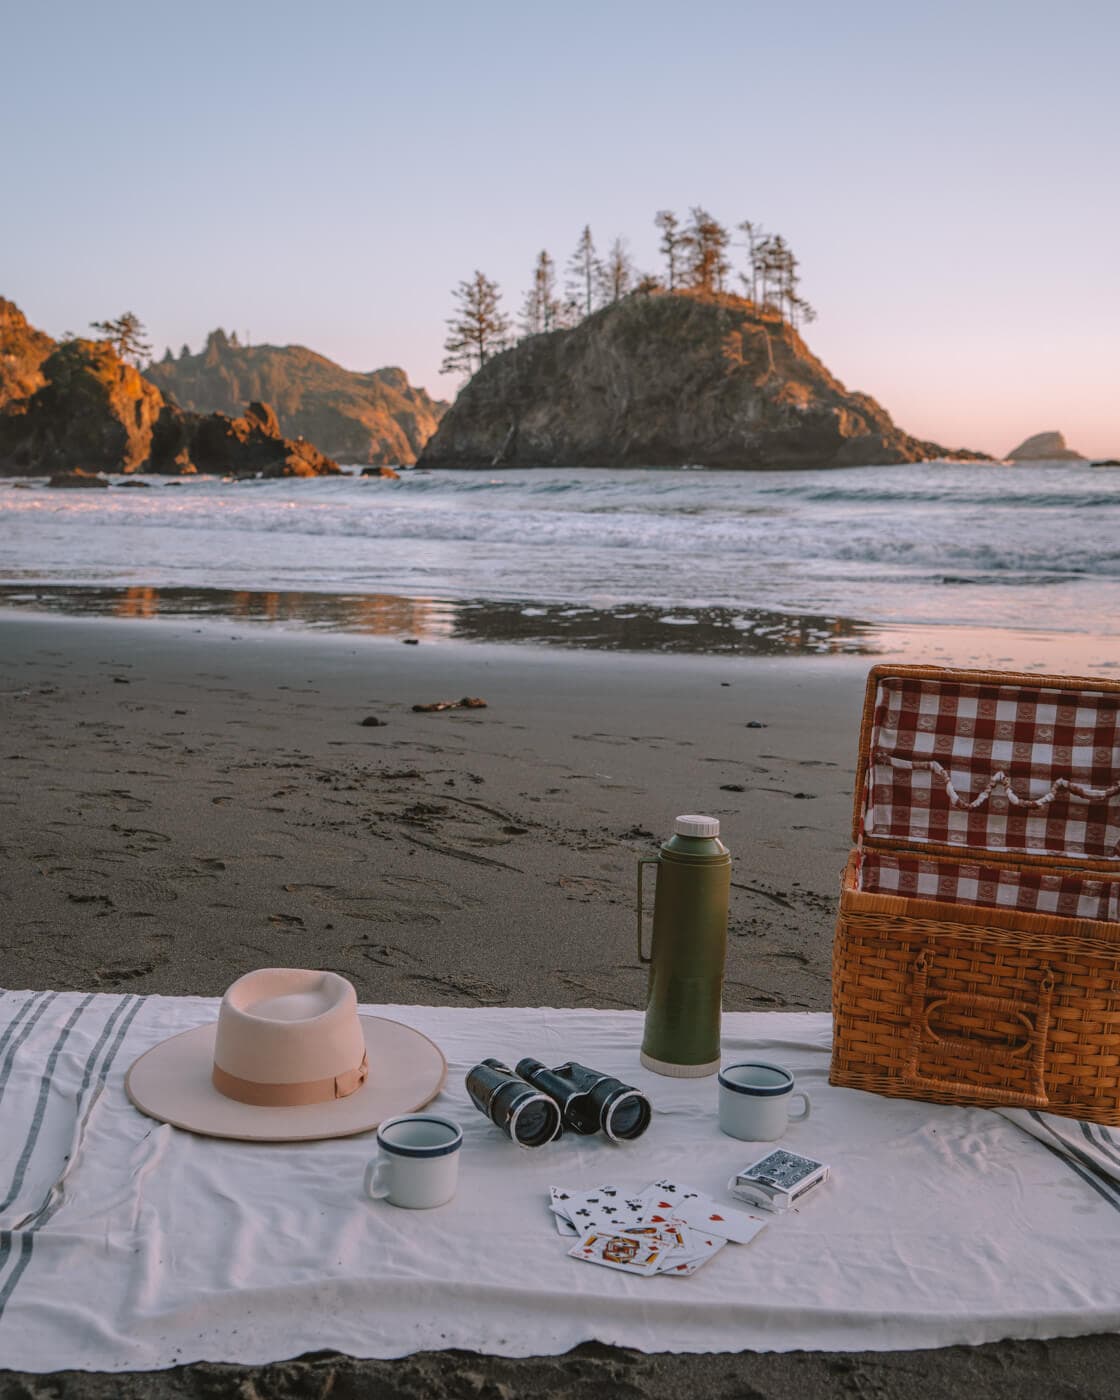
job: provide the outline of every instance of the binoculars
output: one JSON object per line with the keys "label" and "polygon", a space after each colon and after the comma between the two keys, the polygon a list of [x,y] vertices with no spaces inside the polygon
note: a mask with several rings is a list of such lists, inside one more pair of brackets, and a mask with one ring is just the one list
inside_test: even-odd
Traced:
{"label": "binoculars", "polygon": [[636,1139],[648,1128],[653,1113],[648,1099],[638,1090],[617,1079],[570,1061],[551,1070],[533,1058],[519,1060],[514,1072],[496,1059],[486,1059],[468,1073],[465,1084],[474,1105],[513,1141],[525,1148],[539,1147],[561,1136],[566,1129],[582,1136],[602,1132],[614,1143]]}

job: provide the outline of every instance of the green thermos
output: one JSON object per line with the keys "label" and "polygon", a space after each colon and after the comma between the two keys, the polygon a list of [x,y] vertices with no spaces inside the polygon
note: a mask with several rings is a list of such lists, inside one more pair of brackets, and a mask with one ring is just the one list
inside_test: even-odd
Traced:
{"label": "green thermos", "polygon": [[[673,1077],[702,1077],[716,1072],[720,1064],[721,999],[726,951],[731,865],[731,855],[719,839],[719,819],[697,815],[678,816],[673,836],[661,846],[658,856],[638,859],[638,951],[640,960],[650,964],[641,1064],[648,1069]],[[645,865],[657,865],[651,953],[646,958],[642,944],[642,879]]]}

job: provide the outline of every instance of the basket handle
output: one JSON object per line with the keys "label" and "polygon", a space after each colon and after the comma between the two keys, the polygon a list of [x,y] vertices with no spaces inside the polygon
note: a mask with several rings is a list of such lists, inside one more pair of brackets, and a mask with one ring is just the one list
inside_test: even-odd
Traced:
{"label": "basket handle", "polygon": [[[902,1075],[906,1082],[923,1089],[969,1097],[975,1101],[1044,1109],[1050,1104],[1045,1088],[1045,1061],[1050,1021],[1054,978],[1049,965],[1043,967],[1034,1021],[1016,1000],[973,993],[951,993],[947,995],[928,996],[929,968],[934,949],[925,947],[914,962],[909,1055]],[[985,1048],[982,1043],[962,1036],[942,1036],[930,1024],[931,1014],[945,1006],[968,1010],[998,1012],[1015,1018],[1022,1023],[1025,1034],[1021,1045],[998,1052],[1005,1058],[1027,1058],[1030,1091],[1018,1091],[975,1084],[961,1080],[922,1074],[917,1067],[921,1048],[944,1047],[968,1052],[982,1062]]]}

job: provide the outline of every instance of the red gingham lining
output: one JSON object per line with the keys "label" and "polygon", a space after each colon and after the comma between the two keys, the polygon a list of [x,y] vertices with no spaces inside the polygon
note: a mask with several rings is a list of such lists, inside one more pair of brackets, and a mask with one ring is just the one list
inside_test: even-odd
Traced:
{"label": "red gingham lining", "polygon": [[1014,869],[968,861],[936,860],[926,856],[865,850],[859,872],[859,888],[870,893],[892,894],[937,901],[1120,923],[1120,880],[1026,868]]}
{"label": "red gingham lining", "polygon": [[884,676],[879,683],[870,748],[864,824],[864,836],[1005,852],[1033,852],[1094,859],[1120,858],[1120,694],[1086,691],[1077,693],[1037,687]]}

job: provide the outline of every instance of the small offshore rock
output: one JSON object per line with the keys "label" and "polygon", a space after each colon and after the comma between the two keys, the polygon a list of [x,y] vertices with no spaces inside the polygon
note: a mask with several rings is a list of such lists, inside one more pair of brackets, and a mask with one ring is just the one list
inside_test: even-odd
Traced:
{"label": "small offshore rock", "polygon": [[80,468],[75,468],[69,471],[57,472],[51,475],[47,484],[51,488],[108,488],[111,484],[106,478],[94,472],[88,472]]}
{"label": "small offshore rock", "polygon": [[363,469],[360,475],[364,478],[368,477],[374,478],[400,480],[400,474],[392,468],[387,466],[368,466]]}
{"label": "small offshore rock", "polygon": [[117,489],[133,488],[150,489],[152,484],[147,481],[135,479],[131,479],[118,483],[114,483]]}
{"label": "small offshore rock", "polygon": [[419,639],[413,638],[402,639],[402,644],[413,646],[419,646]]}

